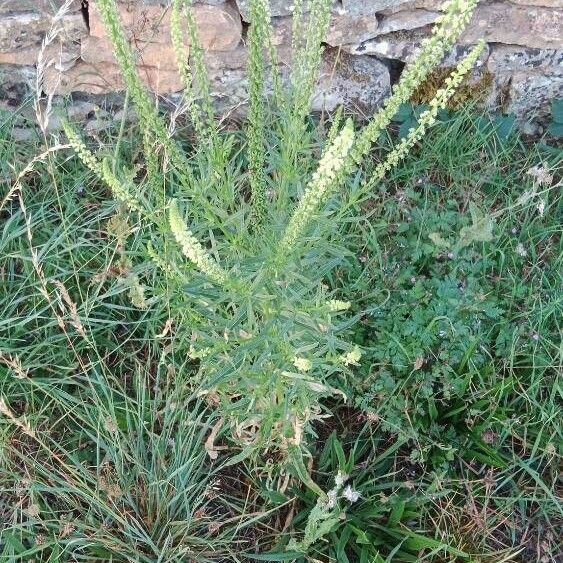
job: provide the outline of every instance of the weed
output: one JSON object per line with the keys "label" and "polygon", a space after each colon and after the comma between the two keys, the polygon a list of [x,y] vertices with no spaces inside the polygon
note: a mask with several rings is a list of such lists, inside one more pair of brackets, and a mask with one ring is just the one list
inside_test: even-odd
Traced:
{"label": "weed", "polygon": [[[388,124],[401,102],[405,101],[460,33],[474,8],[474,2],[451,2],[434,35],[426,42],[418,62],[406,70],[394,94],[370,124],[356,134],[350,119],[340,131],[335,130],[311,178],[295,169],[306,186],[293,211],[291,194],[275,193],[267,206],[265,197],[272,179],[266,173],[266,122],[265,103],[266,61],[271,31],[267,5],[259,0],[251,1],[249,42],[250,100],[247,148],[250,202],[232,190],[238,179],[229,173],[235,141],[232,135],[211,132],[206,151],[194,153],[200,168],[189,163],[182,147],[168,136],[164,124],[135,71],[133,53],[120,26],[114,0],[100,0],[99,9],[111,39],[131,97],[140,115],[147,158],[145,182],[135,181],[131,165],[121,173],[110,162],[91,153],[68,123],[64,130],[81,160],[112,190],[113,196],[141,218],[149,253],[166,274],[166,284],[175,283],[180,294],[169,303],[176,311],[188,305],[198,312],[178,330],[191,335],[188,355],[199,363],[200,394],[217,399],[235,438],[255,451],[273,446],[287,452],[290,459],[300,455],[310,423],[321,414],[320,399],[335,392],[325,381],[330,373],[350,371],[348,366],[357,365],[360,354],[346,340],[345,323],[338,323],[325,304],[334,297],[320,288],[324,276],[334,267],[321,240],[304,249],[308,231],[321,209],[370,150],[373,141]],[[282,160],[292,167],[297,166],[294,138],[305,138],[305,124],[322,49],[321,42],[329,22],[330,2],[313,0],[304,45],[296,41],[290,103],[279,100],[276,134]],[[387,155],[363,189],[367,191],[398,163],[435,122],[438,111],[447,103],[481,52],[481,43],[459,64],[405,139]],[[184,44],[180,27],[182,1],[173,3],[173,45],[181,62]],[[195,103],[190,71],[179,62],[191,105]],[[161,153],[171,164],[169,188],[165,188],[168,172],[159,165]],[[295,357],[303,357],[310,369],[295,371]],[[225,221],[224,210],[231,209],[238,221]],[[201,133],[203,127],[196,109],[194,128]],[[302,26],[299,7],[294,25]],[[263,224],[271,225],[271,232],[263,234]],[[305,258],[309,275],[302,275]],[[178,245],[171,245],[170,233]],[[218,179],[217,170],[226,171]],[[189,208],[188,219],[182,208]]]}

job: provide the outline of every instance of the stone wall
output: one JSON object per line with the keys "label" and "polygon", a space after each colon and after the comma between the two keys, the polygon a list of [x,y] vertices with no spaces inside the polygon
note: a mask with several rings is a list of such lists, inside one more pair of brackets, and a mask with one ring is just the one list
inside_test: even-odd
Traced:
{"label": "stone wall", "polygon": [[[480,38],[487,40],[487,47],[472,76],[476,92],[489,107],[518,115],[522,122],[541,122],[550,111],[550,101],[563,95],[563,0],[482,0],[470,24],[457,45],[442,63],[443,70],[451,66]],[[341,0],[335,2],[323,65],[314,103],[315,109],[332,109],[342,102],[364,114],[370,114],[389,93],[405,64],[412,60],[439,14],[441,0]],[[59,24],[59,33],[45,50],[46,67],[41,84],[45,93],[55,95],[55,101],[71,99],[70,110],[78,117],[91,117],[93,107],[99,114],[98,106],[118,108],[123,83],[94,0],[76,0]],[[246,35],[249,0],[199,0],[194,8],[214,95],[224,108],[242,107],[246,98]],[[52,27],[53,15],[64,0],[0,0],[0,105],[14,108],[34,92],[37,56],[45,35]],[[139,69],[144,81],[157,95],[173,95],[181,90],[181,82],[176,69],[170,41],[170,11],[165,0],[117,0],[129,40],[139,52]],[[290,63],[291,0],[271,0],[276,45],[282,67]]]}

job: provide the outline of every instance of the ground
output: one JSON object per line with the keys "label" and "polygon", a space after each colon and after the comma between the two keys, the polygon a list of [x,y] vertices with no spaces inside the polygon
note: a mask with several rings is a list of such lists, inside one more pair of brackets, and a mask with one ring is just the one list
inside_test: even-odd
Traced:
{"label": "ground", "polygon": [[[19,172],[44,148],[42,140],[24,145],[10,139],[10,115],[0,116],[0,173],[2,193],[0,246],[0,553],[5,561],[248,561],[528,561],[549,562],[561,559],[561,345],[562,298],[561,197],[562,154],[552,140],[499,135],[469,108],[448,115],[370,196],[350,207],[358,217],[337,234],[345,256],[323,282],[349,305],[350,339],[363,351],[359,365],[343,374],[335,371],[327,382],[339,392],[324,401],[312,424],[302,466],[282,466],[287,451],[271,451],[249,458],[224,429],[219,398],[190,394],[199,359],[183,352],[162,283],[146,258],[144,233],[137,219],[116,205],[106,188],[67,150],[46,154],[14,189]],[[126,131],[122,151],[138,159],[135,127]],[[374,163],[398,133],[390,132],[373,154]],[[101,150],[114,146],[111,131]]]}

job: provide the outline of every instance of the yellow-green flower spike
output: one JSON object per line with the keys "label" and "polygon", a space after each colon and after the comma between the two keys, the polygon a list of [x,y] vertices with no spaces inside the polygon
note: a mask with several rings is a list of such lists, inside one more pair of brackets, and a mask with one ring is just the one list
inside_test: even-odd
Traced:
{"label": "yellow-green flower spike", "polygon": [[360,133],[351,154],[350,168],[360,164],[382,132],[386,129],[401,105],[409,100],[412,94],[453,45],[469,21],[479,0],[452,0],[445,3],[443,7],[445,13],[439,17],[430,37],[423,41],[421,53],[414,62],[408,65],[402,73],[399,82],[393,89],[393,93],[385,102],[382,108]]}
{"label": "yellow-green flower spike", "polygon": [[445,108],[448,101],[454,94],[466,75],[471,69],[480,55],[485,45],[482,40],[478,45],[474,47],[468,55],[461,61],[457,67],[445,81],[445,86],[437,92],[433,100],[431,100],[429,109],[425,111],[420,115],[418,123],[416,127],[410,129],[408,135],[387,155],[386,159],[377,166],[367,185],[364,190],[372,189],[370,188],[383,178],[388,171],[392,170],[417,142],[422,139],[426,131],[436,123],[439,110]]}
{"label": "yellow-green flower spike", "polygon": [[325,199],[330,190],[334,187],[344,168],[348,154],[354,142],[354,132],[352,120],[348,120],[345,126],[326,151],[321,160],[317,169],[308,185],[306,190],[289,222],[280,244],[278,256],[285,256],[294,246],[303,233],[319,206]]}
{"label": "yellow-green flower spike", "polygon": [[71,145],[82,162],[104,182],[110,189],[114,197],[119,201],[125,204],[131,211],[135,211],[139,213],[143,216],[147,216],[148,213],[139,200],[113,173],[107,160],[99,161],[87,148],[85,144],[78,134],[70,124],[64,123],[63,128]]}
{"label": "yellow-green flower spike", "polygon": [[185,257],[189,259],[198,269],[216,283],[220,285],[227,285],[229,277],[226,271],[222,269],[208,253],[194,236],[192,232],[187,228],[183,219],[180,214],[176,201],[172,200],[169,209],[169,222],[170,228]]}

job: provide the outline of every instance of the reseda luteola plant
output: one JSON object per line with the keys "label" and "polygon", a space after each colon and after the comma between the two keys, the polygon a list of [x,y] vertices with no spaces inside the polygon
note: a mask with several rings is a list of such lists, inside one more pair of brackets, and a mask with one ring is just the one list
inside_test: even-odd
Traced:
{"label": "reseda luteola plant", "polygon": [[[176,354],[186,354],[193,362],[195,389],[219,410],[232,437],[252,452],[273,448],[283,452],[298,464],[300,477],[307,480],[301,457],[312,421],[323,417],[322,398],[339,393],[334,383],[346,378],[361,359],[361,350],[346,339],[355,320],[345,317],[350,304],[331,293],[324,281],[346,257],[328,244],[307,245],[310,235],[327,204],[340,205],[349,176],[361,174],[362,163],[399,108],[452,47],[470,18],[478,0],[451,0],[444,5],[444,12],[431,36],[423,44],[417,61],[407,66],[381,110],[358,132],[350,119],[341,127],[336,119],[315,171],[310,171],[307,145],[313,141],[307,119],[333,2],[327,0],[295,1],[294,10],[293,64],[288,83],[283,85],[272,44],[272,28],[266,0],[251,0],[249,42],[249,116],[246,140],[241,142],[233,133],[221,131],[213,114],[211,86],[205,72],[205,55],[198,46],[197,28],[187,0],[172,0],[171,37],[185,89],[184,100],[197,140],[192,150],[174,139],[135,70],[135,55],[120,25],[115,0],[98,0],[97,6],[106,25],[131,98],[138,112],[146,163],[142,179],[132,165],[124,168],[92,154],[69,123],[65,125],[66,134],[80,159],[110,188],[115,198],[139,218],[149,260],[159,270],[164,290],[153,287],[155,298],[167,298],[177,331]],[[461,61],[409,134],[380,162],[361,188],[366,195],[420,140],[474,64],[484,46],[481,42]],[[193,62],[188,65],[184,21]],[[266,96],[271,84],[273,96]]]}

